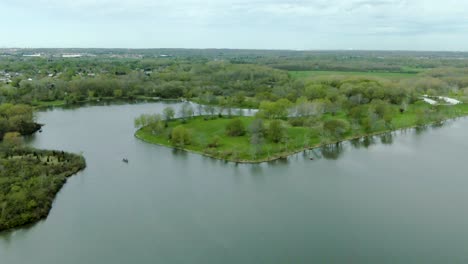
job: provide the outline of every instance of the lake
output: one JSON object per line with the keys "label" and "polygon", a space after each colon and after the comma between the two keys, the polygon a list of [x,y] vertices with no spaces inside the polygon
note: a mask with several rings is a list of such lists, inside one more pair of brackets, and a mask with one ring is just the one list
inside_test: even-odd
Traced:
{"label": "lake", "polygon": [[[38,113],[38,121],[45,124],[43,131],[28,139],[28,144],[38,148],[63,150],[84,154],[88,168],[71,178],[58,194],[48,218],[32,226],[0,234],[0,264],[45,263],[75,264],[88,263],[110,264],[123,263],[464,263],[468,262],[468,140],[468,119],[447,122],[444,126],[399,132],[345,143],[294,155],[285,160],[254,165],[229,163],[142,142],[133,137],[133,118],[141,114],[161,112],[168,103],[142,103],[104,106],[90,106],[73,109],[54,109]],[[129,159],[128,165],[121,161],[124,157]]]}

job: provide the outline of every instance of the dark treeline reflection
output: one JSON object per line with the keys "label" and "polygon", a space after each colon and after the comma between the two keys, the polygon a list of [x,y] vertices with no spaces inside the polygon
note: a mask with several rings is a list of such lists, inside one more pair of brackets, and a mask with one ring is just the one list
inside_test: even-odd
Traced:
{"label": "dark treeline reflection", "polygon": [[419,135],[427,131],[429,127],[427,126],[419,126],[415,128],[415,132],[418,136]]}
{"label": "dark treeline reflection", "polygon": [[387,133],[380,135],[380,139],[382,144],[389,145],[393,143],[393,135],[390,131],[389,133]]}
{"label": "dark treeline reflection", "polygon": [[354,139],[350,141],[351,145],[355,148],[367,148],[377,143],[375,137],[373,136],[370,136],[366,137]]}
{"label": "dark treeline reflection", "polygon": [[343,145],[343,143],[334,143],[336,144],[331,144],[321,147],[321,153],[322,157],[326,159],[337,160],[342,154],[344,150]]}

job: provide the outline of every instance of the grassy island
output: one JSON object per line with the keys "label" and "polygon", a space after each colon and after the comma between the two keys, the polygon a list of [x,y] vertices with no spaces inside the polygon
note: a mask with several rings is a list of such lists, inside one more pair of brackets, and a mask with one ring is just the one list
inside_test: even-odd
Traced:
{"label": "grassy island", "polygon": [[405,111],[400,111],[391,106],[387,110],[386,116],[371,122],[365,117],[359,119],[351,112],[327,113],[319,116],[293,117],[275,119],[265,118],[261,108],[256,117],[230,116],[201,116],[186,118],[174,119],[166,121],[157,115],[142,116],[136,120],[137,127],[140,127],[135,134],[137,138],[150,143],[181,149],[228,161],[250,163],[256,163],[278,159],[308,149],[345,140],[406,128],[441,122],[447,119],[468,115],[468,104],[431,106],[422,102],[418,102],[408,106]]}
{"label": "grassy island", "polygon": [[[304,136],[310,132],[304,127],[287,127],[285,130],[285,136],[292,140],[286,142],[276,143],[263,139],[264,142],[259,146],[252,144],[250,132],[237,136],[230,136],[226,134],[226,126],[235,119],[240,120],[244,127],[250,127],[255,119],[250,117],[225,118],[207,119],[203,117],[196,117],[184,123],[182,120],[176,120],[169,122],[168,126],[163,133],[154,134],[153,129],[149,126],[139,129],[136,133],[136,137],[147,142],[165,146],[178,148],[206,155],[215,158],[232,161],[241,162],[260,162],[282,157],[288,155],[291,150],[298,150],[303,148],[304,144]],[[175,143],[171,138],[171,131],[178,127],[185,128],[188,132],[190,137],[189,142],[184,142],[181,144]],[[311,137],[311,144],[317,144],[320,142]],[[265,122],[267,126],[270,122]]]}

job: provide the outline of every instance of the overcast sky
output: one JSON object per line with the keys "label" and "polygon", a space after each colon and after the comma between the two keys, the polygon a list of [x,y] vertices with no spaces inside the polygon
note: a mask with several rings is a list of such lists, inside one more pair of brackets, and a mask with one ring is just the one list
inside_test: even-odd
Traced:
{"label": "overcast sky", "polygon": [[120,48],[243,48],[266,49],[362,49],[395,50],[468,50],[468,1],[458,0],[314,0],[307,1],[277,0],[0,0],[0,47],[97,47]]}

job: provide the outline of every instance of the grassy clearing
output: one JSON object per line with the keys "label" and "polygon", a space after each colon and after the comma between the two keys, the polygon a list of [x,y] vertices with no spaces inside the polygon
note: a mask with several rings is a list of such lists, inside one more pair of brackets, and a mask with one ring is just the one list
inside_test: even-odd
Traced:
{"label": "grassy clearing", "polygon": [[[149,127],[144,127],[135,132],[136,137],[147,142],[170,147],[174,147],[169,138],[170,131],[175,127],[181,125],[189,130],[192,139],[192,143],[181,148],[185,150],[228,161],[255,163],[278,159],[304,150],[335,142],[376,134],[387,132],[394,130],[413,127],[462,116],[468,115],[468,104],[462,104],[454,106],[440,106],[436,108],[423,103],[418,103],[409,106],[405,113],[395,113],[390,127],[382,125],[371,132],[365,130],[358,126],[350,129],[339,138],[332,137],[323,132],[322,125],[326,120],[340,119],[353,123],[344,112],[340,112],[335,115],[325,114],[312,127],[294,127],[285,122],[286,128],[286,140],[281,143],[274,143],[266,138],[260,148],[252,146],[249,133],[243,136],[233,137],[226,134],[226,125],[233,119],[229,118],[219,118],[209,119],[202,117],[195,117],[184,123],[180,120],[171,121],[165,131],[155,135]],[[238,117],[244,124],[247,129],[254,119],[253,117]],[[215,148],[208,147],[213,137],[219,137],[219,146]],[[430,116],[422,122],[420,115],[421,111],[426,111]],[[269,122],[265,120],[265,126],[268,127]]]}
{"label": "grassy clearing", "polygon": [[[206,120],[202,117],[195,117],[184,124],[179,120],[170,122],[167,132],[155,136],[148,127],[144,127],[136,132],[136,137],[145,141],[151,143],[172,147],[172,144],[168,136],[171,129],[181,124],[188,129],[192,136],[192,143],[184,147],[186,150],[225,160],[243,162],[257,162],[280,158],[286,156],[291,153],[291,150],[299,150],[312,143],[318,144],[319,142],[317,137],[313,139],[309,136],[310,132],[310,128],[288,126],[286,129],[287,138],[289,139],[287,143],[274,143],[265,139],[261,153],[256,153],[255,147],[250,144],[250,136],[248,133],[243,136],[232,137],[226,135],[225,126],[233,119],[229,118],[219,118]],[[215,148],[208,148],[207,146],[216,135],[220,138],[219,147]],[[253,117],[239,117],[244,124],[247,129],[254,119]],[[264,123],[267,127],[268,122]]]}
{"label": "grassy clearing", "polygon": [[289,71],[292,77],[296,79],[301,78],[315,77],[324,76],[332,76],[367,77],[374,77],[390,79],[394,80],[410,78],[417,76],[417,74],[413,73],[401,73],[379,72],[358,72],[336,71]]}

